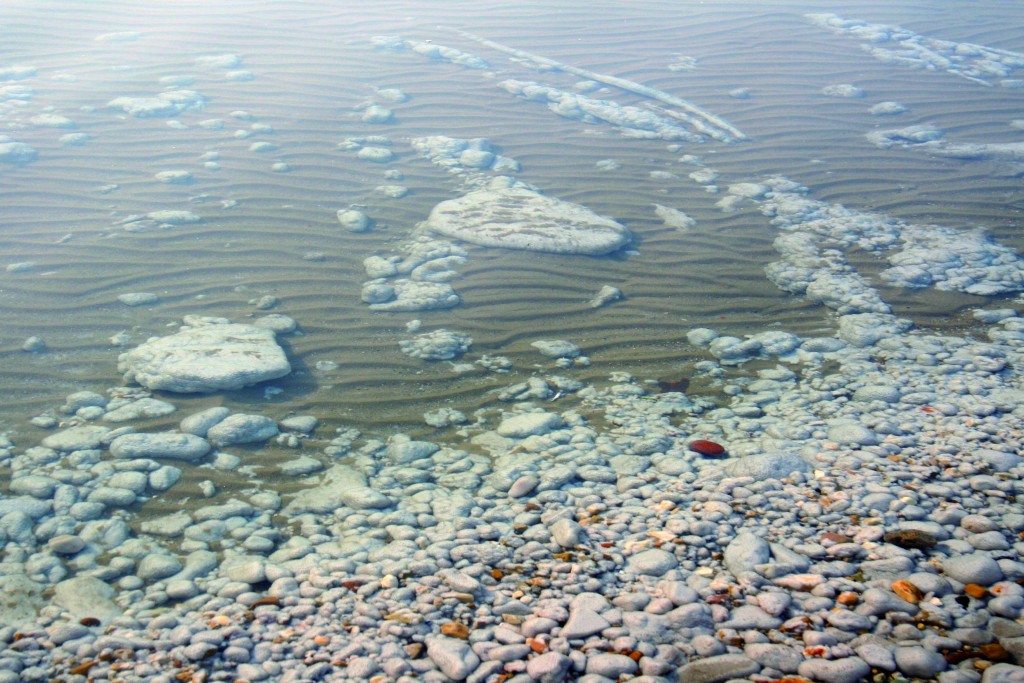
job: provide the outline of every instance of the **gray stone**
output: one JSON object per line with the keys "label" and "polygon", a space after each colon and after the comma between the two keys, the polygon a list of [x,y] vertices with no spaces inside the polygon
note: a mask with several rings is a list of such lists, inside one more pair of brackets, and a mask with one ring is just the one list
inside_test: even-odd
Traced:
{"label": "gray stone", "polygon": [[556,521],[550,526],[550,530],[553,540],[560,546],[564,548],[571,548],[580,544],[582,531],[582,527],[575,521],[567,518],[563,518]]}
{"label": "gray stone", "polygon": [[305,434],[310,434],[315,430],[319,423],[318,419],[314,416],[310,415],[297,415],[290,416],[280,421],[280,427],[285,430]]}
{"label": "gray stone", "polygon": [[75,619],[90,617],[95,618],[105,623],[121,615],[122,611],[113,601],[115,592],[113,588],[99,579],[88,576],[81,576],[62,581],[55,586],[53,602],[72,614]]}
{"label": "gray stone", "polygon": [[633,555],[628,560],[628,567],[638,574],[653,576],[661,576],[670,570],[678,567],[678,562],[675,556],[667,551],[656,548],[652,548]]}
{"label": "gray stone", "polygon": [[165,465],[148,474],[148,486],[155,491],[160,492],[168,490],[178,482],[182,475],[182,471],[176,467]]}
{"label": "gray stone", "polygon": [[561,637],[568,639],[580,639],[599,633],[611,625],[605,618],[589,607],[579,606],[570,610],[569,618],[560,633]]}
{"label": "gray stone", "polygon": [[771,548],[768,542],[760,536],[747,532],[741,532],[727,545],[724,551],[723,562],[725,566],[735,577],[743,573],[753,571],[757,565],[767,563],[771,557]]}
{"label": "gray stone", "polygon": [[880,401],[886,403],[894,403],[899,401],[901,393],[897,387],[889,385],[866,385],[856,390],[853,395],[854,400],[866,402],[875,401]]}
{"label": "gray stone", "polygon": [[545,434],[564,425],[561,417],[554,413],[542,412],[544,413],[525,413],[506,418],[501,422],[496,431],[501,436],[513,438],[523,438],[536,435]]}
{"label": "gray stone", "polygon": [[96,425],[84,425],[70,428],[47,436],[41,442],[42,446],[58,451],[72,451],[94,449],[101,447],[103,436],[111,429],[107,427]]}
{"label": "gray stone", "polygon": [[120,356],[118,368],[125,376],[125,381],[137,383],[148,388],[183,393],[206,392],[237,389],[263,381],[285,376],[292,370],[283,350],[276,342],[273,331],[250,325],[234,324],[206,324],[195,327],[185,327],[176,334],[152,339]]}
{"label": "gray stone", "polygon": [[81,551],[85,546],[85,542],[78,536],[67,534],[62,534],[52,537],[47,543],[47,547],[52,553],[63,555],[72,555]]}
{"label": "gray stone", "polygon": [[229,416],[209,429],[206,435],[211,443],[218,447],[234,444],[253,443],[262,443],[276,436],[279,432],[276,422],[267,416],[238,413]]}
{"label": "gray stone", "polygon": [[860,424],[849,422],[836,422],[829,426],[828,433],[828,440],[843,444],[872,445],[877,444],[877,438],[874,432]]}
{"label": "gray stone", "polygon": [[736,477],[744,477],[748,476],[760,481],[768,479],[782,479],[796,472],[806,472],[811,469],[810,465],[798,456],[791,453],[779,453],[748,456],[730,461],[722,467],[729,475]]}
{"label": "gray stone", "polygon": [[59,482],[51,477],[40,475],[30,475],[13,478],[10,483],[10,492],[15,495],[25,495],[40,499],[47,499],[52,497]]}
{"label": "gray stone", "polygon": [[678,671],[678,683],[723,683],[732,679],[744,678],[759,671],[760,665],[746,656],[737,654],[723,654],[690,662],[681,667]]}
{"label": "gray stone", "polygon": [[931,679],[948,667],[945,657],[936,651],[918,646],[898,647],[895,651],[895,662],[901,672],[909,677]]}
{"label": "gray stone", "polygon": [[763,667],[774,669],[786,673],[795,673],[803,657],[800,651],[786,645],[767,643],[752,643],[745,646],[744,655]]}
{"label": "gray stone", "polygon": [[182,568],[182,564],[175,556],[160,554],[148,554],[139,561],[136,571],[136,575],[145,581],[156,581],[177,574]]}
{"label": "gray stone", "polygon": [[869,665],[858,657],[849,657],[832,660],[818,658],[808,659],[801,663],[798,668],[799,675],[824,683],[861,683],[867,679],[871,672]]}
{"label": "gray stone", "polygon": [[301,490],[285,508],[285,514],[297,514],[308,512],[323,514],[332,513],[344,505],[360,510],[385,508],[392,505],[392,501],[386,496],[368,487],[366,478],[362,473],[347,465],[337,464],[327,470],[323,479],[319,485]]}
{"label": "gray stone", "polygon": [[472,650],[467,642],[453,638],[441,636],[426,639],[427,647],[427,655],[444,674],[454,681],[463,681],[481,664],[479,658]]}
{"label": "gray stone", "polygon": [[756,605],[740,605],[730,613],[729,619],[722,623],[722,627],[735,629],[740,631],[751,629],[767,630],[776,628],[782,624],[782,620],[769,614]]}
{"label": "gray stone", "polygon": [[945,575],[964,584],[973,583],[985,586],[989,586],[1002,580],[1003,573],[998,564],[990,555],[981,552],[970,554],[953,556],[942,561],[942,570]]}
{"label": "gray stone", "polygon": [[163,432],[159,433],[131,433],[122,435],[114,439],[109,446],[112,457],[125,459],[134,458],[145,458],[181,460],[191,462],[196,462],[208,453],[211,448],[209,443],[203,439],[192,434]]}
{"label": "gray stone", "polygon": [[205,438],[209,429],[224,419],[230,414],[230,410],[225,407],[219,406],[210,408],[188,416],[180,422],[179,427],[181,431]]}
{"label": "gray stone", "polygon": [[39,608],[43,605],[41,594],[44,589],[43,585],[31,580],[26,576],[19,574],[0,575],[0,622],[4,627],[11,626],[17,627],[35,622]]}
{"label": "gray stone", "polygon": [[531,678],[539,683],[561,683],[566,677],[572,664],[572,660],[564,654],[549,650],[527,661],[526,671]]}
{"label": "gray stone", "polygon": [[586,673],[601,676],[613,680],[618,680],[620,676],[636,674],[638,663],[626,655],[609,653],[588,654],[586,668]]}

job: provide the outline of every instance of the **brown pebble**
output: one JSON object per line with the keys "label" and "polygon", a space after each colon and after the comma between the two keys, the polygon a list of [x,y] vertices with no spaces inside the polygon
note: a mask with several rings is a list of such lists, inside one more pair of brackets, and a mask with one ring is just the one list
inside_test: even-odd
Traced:
{"label": "brown pebble", "polygon": [[918,604],[923,597],[921,591],[913,584],[906,580],[897,580],[891,584],[892,591],[899,597],[904,600],[913,604]]}
{"label": "brown pebble", "polygon": [[986,658],[993,661],[1008,661],[1010,658],[1010,654],[999,642],[995,642],[983,645],[978,648],[980,653]]}
{"label": "brown pebble", "polygon": [[502,580],[504,576],[504,572],[499,569],[492,569],[491,574],[492,578],[498,581]]}
{"label": "brown pebble", "polygon": [[96,627],[101,625],[100,620],[94,617],[87,617],[80,618],[79,624],[88,627]]}
{"label": "brown pebble", "polygon": [[977,584],[970,583],[965,586],[964,591],[966,594],[976,599],[982,599],[988,595],[988,590],[985,588]]}
{"label": "brown pebble", "polygon": [[410,658],[416,659],[422,655],[425,647],[422,643],[412,643],[404,647]]}
{"label": "brown pebble", "polygon": [[440,631],[444,635],[465,640],[468,639],[470,633],[469,629],[466,625],[459,622],[449,622],[442,625]]}
{"label": "brown pebble", "polygon": [[250,609],[253,609],[257,607],[262,606],[271,605],[276,606],[280,604],[279,598],[275,596],[266,596],[256,600],[249,605]]}
{"label": "brown pebble", "polygon": [[883,541],[908,549],[927,549],[935,546],[938,542],[937,538],[931,534],[923,531],[911,529],[902,529],[886,533],[883,537]]}
{"label": "brown pebble", "polygon": [[540,654],[546,651],[547,647],[546,643],[541,640],[534,638],[528,638],[526,641],[526,645],[534,652]]}
{"label": "brown pebble", "polygon": [[70,674],[75,675],[87,675],[90,669],[98,663],[94,660],[89,660],[71,668],[69,671]]}
{"label": "brown pebble", "polygon": [[849,606],[856,605],[859,601],[859,595],[856,593],[851,591],[847,591],[839,594],[836,599],[839,604]]}

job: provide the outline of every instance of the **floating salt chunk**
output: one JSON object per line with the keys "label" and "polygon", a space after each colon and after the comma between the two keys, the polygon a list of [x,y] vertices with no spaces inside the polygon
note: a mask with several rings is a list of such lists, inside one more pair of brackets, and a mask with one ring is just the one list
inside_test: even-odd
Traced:
{"label": "floating salt chunk", "polygon": [[356,156],[360,159],[377,163],[386,163],[394,160],[394,155],[392,151],[383,147],[368,146],[359,149]]}
{"label": "floating salt chunk", "polygon": [[861,98],[865,96],[865,92],[861,89],[851,84],[836,84],[825,86],[821,91],[823,95],[840,98]]}
{"label": "floating salt chunk", "polygon": [[37,71],[36,67],[28,64],[15,64],[5,67],[0,67],[0,81],[18,80],[22,80],[36,76]]}
{"label": "floating salt chunk", "polygon": [[118,32],[111,32],[98,35],[93,39],[98,42],[132,42],[137,40],[143,36],[139,31],[120,31]]}
{"label": "floating salt chunk", "polygon": [[0,162],[16,164],[25,164],[34,161],[37,157],[37,152],[34,148],[27,144],[16,141],[5,135],[0,135]]}
{"label": "floating salt chunk", "polygon": [[54,128],[75,128],[77,124],[71,119],[62,115],[51,113],[43,113],[29,118],[30,123],[37,127]]}
{"label": "floating salt chunk", "polygon": [[372,224],[370,218],[364,213],[358,210],[352,209],[337,210],[337,218],[342,227],[352,232],[361,233],[369,230]]}
{"label": "floating salt chunk", "polygon": [[125,374],[126,381],[134,381],[148,388],[187,393],[236,389],[289,374],[291,368],[283,351],[276,343],[272,331],[251,325],[231,324],[201,324],[196,327],[186,327],[176,334],[165,337],[154,338],[119,357],[119,370]]}
{"label": "floating salt chunk", "polygon": [[59,138],[59,142],[62,146],[69,147],[75,147],[83,145],[87,142],[92,139],[92,136],[86,133],[68,133],[70,134],[63,135]]}
{"label": "floating salt chunk", "polygon": [[604,285],[589,303],[590,308],[598,308],[622,299],[625,296],[621,290],[613,286]]}
{"label": "floating salt chunk", "polygon": [[891,101],[886,101],[875,104],[869,109],[869,113],[874,116],[888,116],[901,114],[907,111],[907,107],[899,102]]}
{"label": "floating salt chunk", "polygon": [[374,89],[376,96],[386,101],[394,103],[401,103],[409,100],[409,96],[402,90],[395,88],[376,88]]}
{"label": "floating salt chunk", "polygon": [[598,255],[615,251],[630,241],[630,234],[626,228],[614,220],[597,215],[583,206],[548,197],[519,185],[509,187],[493,184],[489,188],[471,192],[459,198],[442,202],[435,206],[423,227],[428,231],[485,246],[565,253]]}
{"label": "floating salt chunk", "polygon": [[156,179],[163,183],[172,184],[186,184],[192,182],[193,176],[191,172],[184,170],[173,170],[160,172],[155,174]]}
{"label": "floating salt chunk", "polygon": [[364,110],[361,119],[365,123],[387,123],[391,121],[393,117],[393,111],[379,105],[371,105]]}
{"label": "floating salt chunk", "polygon": [[419,335],[410,340],[403,340],[399,343],[402,353],[414,358],[425,360],[449,360],[459,357],[468,351],[472,343],[472,339],[467,335],[442,329]]}
{"label": "floating salt chunk", "polygon": [[173,116],[186,111],[202,110],[205,106],[205,100],[198,92],[183,89],[162,92],[152,97],[118,97],[107,103],[108,107],[121,109],[133,117],[158,117]]}
{"label": "floating salt chunk", "polygon": [[195,59],[195,63],[197,67],[207,69],[229,69],[241,66],[242,62],[242,58],[236,54],[227,53],[216,55],[207,55],[201,56]]}

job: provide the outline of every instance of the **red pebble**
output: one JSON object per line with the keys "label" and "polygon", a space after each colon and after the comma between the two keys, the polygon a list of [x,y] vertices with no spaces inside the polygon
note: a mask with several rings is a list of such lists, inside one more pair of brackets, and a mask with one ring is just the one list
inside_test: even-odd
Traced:
{"label": "red pebble", "polygon": [[697,439],[691,442],[688,446],[689,449],[702,455],[708,457],[717,457],[725,454],[725,448],[721,445],[713,441]]}

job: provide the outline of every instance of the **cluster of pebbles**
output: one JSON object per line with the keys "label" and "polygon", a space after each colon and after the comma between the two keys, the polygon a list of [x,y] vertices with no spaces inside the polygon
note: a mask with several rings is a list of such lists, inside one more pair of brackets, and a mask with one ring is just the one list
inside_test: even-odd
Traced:
{"label": "cluster of pebbles", "polygon": [[[836,339],[798,339],[786,353],[724,363],[710,355],[691,370],[719,386],[727,404],[659,389],[656,382],[618,373],[598,385],[538,374],[469,419],[455,409],[424,416],[439,429],[433,442],[340,429],[322,438],[315,415],[280,418],[214,408],[186,416],[168,428],[174,397],[129,387],[72,394],[61,407],[33,421],[48,435],[5,438],[2,464],[11,481],[0,502],[1,681],[393,681],[638,682],[919,681],[999,683],[1024,679],[1024,587],[1021,434],[1023,320],[1007,308],[976,313],[990,341],[905,331],[861,348]],[[283,496],[251,469],[262,451],[289,447],[296,456],[277,468],[281,476],[307,477],[299,494]],[[146,511],[151,499],[183,485],[198,488],[198,501],[162,517]],[[144,344],[165,351],[171,338],[234,328],[229,322],[193,318],[182,332]],[[581,350],[560,339],[536,344],[557,368]],[[251,487],[222,494],[213,480],[224,470],[248,473]],[[714,342],[714,332],[696,329],[691,338]]]}

